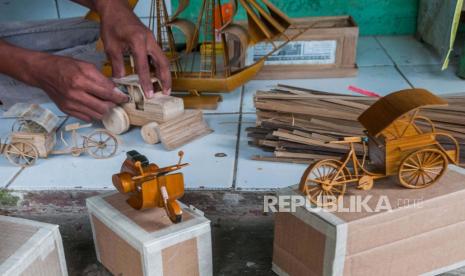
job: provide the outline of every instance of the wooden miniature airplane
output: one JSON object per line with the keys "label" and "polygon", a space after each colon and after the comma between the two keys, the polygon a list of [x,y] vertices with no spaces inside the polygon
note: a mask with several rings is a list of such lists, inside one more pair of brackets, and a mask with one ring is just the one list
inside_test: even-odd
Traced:
{"label": "wooden miniature airplane", "polygon": [[[346,137],[340,141],[328,142],[334,144],[347,144],[351,147],[349,151],[341,160],[331,159],[324,159],[310,165],[302,176],[299,189],[306,194],[311,202],[320,206],[327,206],[335,204],[345,193],[348,184],[358,184],[357,188],[364,190],[370,190],[374,184],[374,180],[396,174],[400,184],[406,188],[415,189],[426,188],[436,183],[445,174],[449,163],[460,165],[460,148],[456,139],[451,135],[445,132],[437,131],[435,126],[429,118],[419,115],[420,108],[425,107],[447,105],[447,102],[424,89],[407,89],[390,94],[380,99],[364,112],[357,120],[367,129],[367,137]],[[362,161],[358,160],[355,149],[355,143],[363,144],[364,154]],[[368,153],[370,162],[375,172],[369,171],[366,167]]]}
{"label": "wooden miniature airplane", "polygon": [[133,208],[139,210],[156,207],[165,209],[170,220],[174,223],[179,223],[182,219],[182,210],[177,200],[184,195],[184,181],[182,173],[168,174],[189,165],[188,163],[181,163],[184,153],[180,150],[178,164],[162,168],[153,163],[150,163],[145,156],[134,150],[127,152],[127,158],[124,162],[121,168],[121,172],[113,175],[112,182],[119,192],[130,195],[126,202]]}

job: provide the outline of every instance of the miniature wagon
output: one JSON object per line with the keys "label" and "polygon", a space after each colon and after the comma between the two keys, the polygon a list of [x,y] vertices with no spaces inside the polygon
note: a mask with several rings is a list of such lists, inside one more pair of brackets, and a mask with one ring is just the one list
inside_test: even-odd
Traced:
{"label": "miniature wagon", "polygon": [[32,105],[20,103],[15,105],[9,110],[5,112],[4,117],[17,118],[12,128],[12,132],[9,136],[8,143],[0,143],[0,155],[2,152],[11,163],[23,167],[32,166],[38,158],[46,158],[51,154],[71,154],[76,157],[85,152],[95,158],[101,159],[111,157],[116,153],[118,145],[118,140],[112,133],[106,130],[95,130],[88,135],[82,136],[82,143],[79,145],[77,130],[91,126],[91,124],[83,125],[76,123],[65,126],[64,131],[71,132],[73,145],[69,146],[61,131],[61,139],[66,148],[61,150],[54,150],[56,143],[56,131],[59,126],[60,120],[57,116],[50,111],[35,104]]}
{"label": "miniature wagon", "polygon": [[[350,150],[342,160],[328,159],[319,161],[309,166],[301,178],[299,189],[308,195],[311,202],[320,206],[326,206],[334,204],[345,193],[347,185],[353,183],[358,184],[357,188],[365,190],[371,189],[375,180],[386,176],[397,175],[400,184],[405,187],[415,189],[427,187],[437,182],[445,173],[449,162],[458,165],[460,148],[457,140],[448,133],[437,131],[432,121],[426,117],[418,115],[420,108],[448,104],[444,100],[423,89],[409,89],[393,93],[377,101],[358,118],[359,122],[366,128],[367,137],[347,137],[340,141],[329,142],[336,144],[349,144]],[[355,149],[355,143],[362,143],[364,151],[363,161],[359,162]],[[366,169],[367,143],[370,162],[370,170]],[[437,139],[450,140],[447,147]]]}

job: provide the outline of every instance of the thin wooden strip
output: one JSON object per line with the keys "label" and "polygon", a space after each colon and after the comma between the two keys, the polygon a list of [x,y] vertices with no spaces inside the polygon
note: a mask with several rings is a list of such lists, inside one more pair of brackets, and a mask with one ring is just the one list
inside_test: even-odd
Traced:
{"label": "thin wooden strip", "polygon": [[270,156],[265,156],[255,155],[250,159],[258,161],[278,162],[282,162],[300,164],[310,164],[314,162],[316,160],[308,159],[301,159],[285,158],[281,158]]}

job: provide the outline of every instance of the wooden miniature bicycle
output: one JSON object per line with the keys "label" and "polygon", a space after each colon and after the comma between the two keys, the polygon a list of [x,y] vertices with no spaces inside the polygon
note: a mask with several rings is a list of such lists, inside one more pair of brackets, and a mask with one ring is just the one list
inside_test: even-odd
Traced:
{"label": "wooden miniature bicycle", "polygon": [[60,119],[50,111],[37,105],[27,105],[21,104],[13,107],[8,111],[13,116],[19,116],[12,127],[12,131],[8,139],[4,142],[0,141],[0,154],[4,154],[7,159],[13,164],[18,166],[25,167],[32,166],[36,162],[38,158],[46,158],[52,154],[70,154],[74,156],[79,156],[85,152],[97,159],[110,158],[117,152],[118,146],[118,139],[109,131],[102,129],[93,130],[89,135],[82,135],[80,140],[78,135],[77,130],[91,127],[92,124],[83,125],[76,123],[65,126],[64,131],[71,132],[72,145],[68,144],[64,137],[63,132],[61,132],[61,139],[66,148],[61,150],[54,150],[56,143],[56,134]]}
{"label": "wooden miniature bicycle", "polygon": [[[340,141],[329,142],[335,144],[349,144],[349,151],[342,160],[327,159],[316,162],[308,167],[301,178],[299,189],[306,194],[311,202],[321,207],[333,205],[345,194],[347,185],[353,183],[357,183],[357,189],[370,190],[373,186],[374,180],[393,175],[397,175],[399,183],[404,187],[414,189],[424,188],[434,184],[446,173],[449,162],[459,166],[459,145],[456,139],[447,133],[437,131],[433,123],[428,118],[418,115],[420,107],[436,105],[444,105],[448,103],[425,90],[421,89],[410,89],[393,93],[379,100],[364,112],[359,118],[359,122],[366,128],[368,137],[347,137]],[[361,162],[358,160],[355,148],[355,143],[361,143],[363,147],[363,158]],[[366,169],[367,145],[370,165],[374,167],[375,173]],[[444,142],[438,141],[438,137],[448,140],[446,149]]]}

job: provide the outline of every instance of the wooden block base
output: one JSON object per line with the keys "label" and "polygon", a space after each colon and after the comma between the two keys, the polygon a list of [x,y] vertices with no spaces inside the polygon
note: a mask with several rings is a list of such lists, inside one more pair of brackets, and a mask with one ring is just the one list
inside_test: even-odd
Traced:
{"label": "wooden block base", "polygon": [[317,67],[310,65],[268,65],[263,68],[254,78],[256,80],[263,80],[286,79],[304,79],[327,78],[352,77],[358,75],[358,67],[342,68],[331,68]]}
{"label": "wooden block base", "polygon": [[[369,191],[358,190],[352,187],[343,198],[345,208],[349,208],[351,198],[358,197],[365,201],[367,207],[326,211],[310,209],[310,205],[297,207],[295,212],[280,212],[275,215],[275,235],[273,253],[273,270],[279,275],[436,275],[461,266],[465,265],[465,200],[464,170],[450,165],[449,172],[436,184],[424,189],[407,189],[399,185],[393,177],[376,181],[373,189]],[[292,196],[301,195],[296,185],[278,191],[279,195]],[[382,199],[382,206],[391,206],[390,211],[376,208]]]}
{"label": "wooden block base", "polygon": [[202,94],[197,96],[197,95],[175,94],[176,97],[179,97],[183,99],[184,103],[184,107],[187,109],[195,109],[216,110],[218,107],[218,103],[222,101],[222,96],[220,95],[208,95]]}
{"label": "wooden block base", "polygon": [[195,210],[183,205],[183,219],[181,223],[172,224],[166,214],[164,209],[154,208],[143,210],[135,210],[126,203],[127,196],[115,192],[87,199],[87,205],[92,227],[97,256],[100,262],[115,275],[153,275],[172,276],[183,275],[187,276],[212,275],[212,263],[210,223],[202,214]]}
{"label": "wooden block base", "polygon": [[61,236],[57,225],[48,224],[24,219],[4,216],[0,216],[0,275],[16,275],[31,276],[36,275],[59,276],[64,276],[68,275]]}

